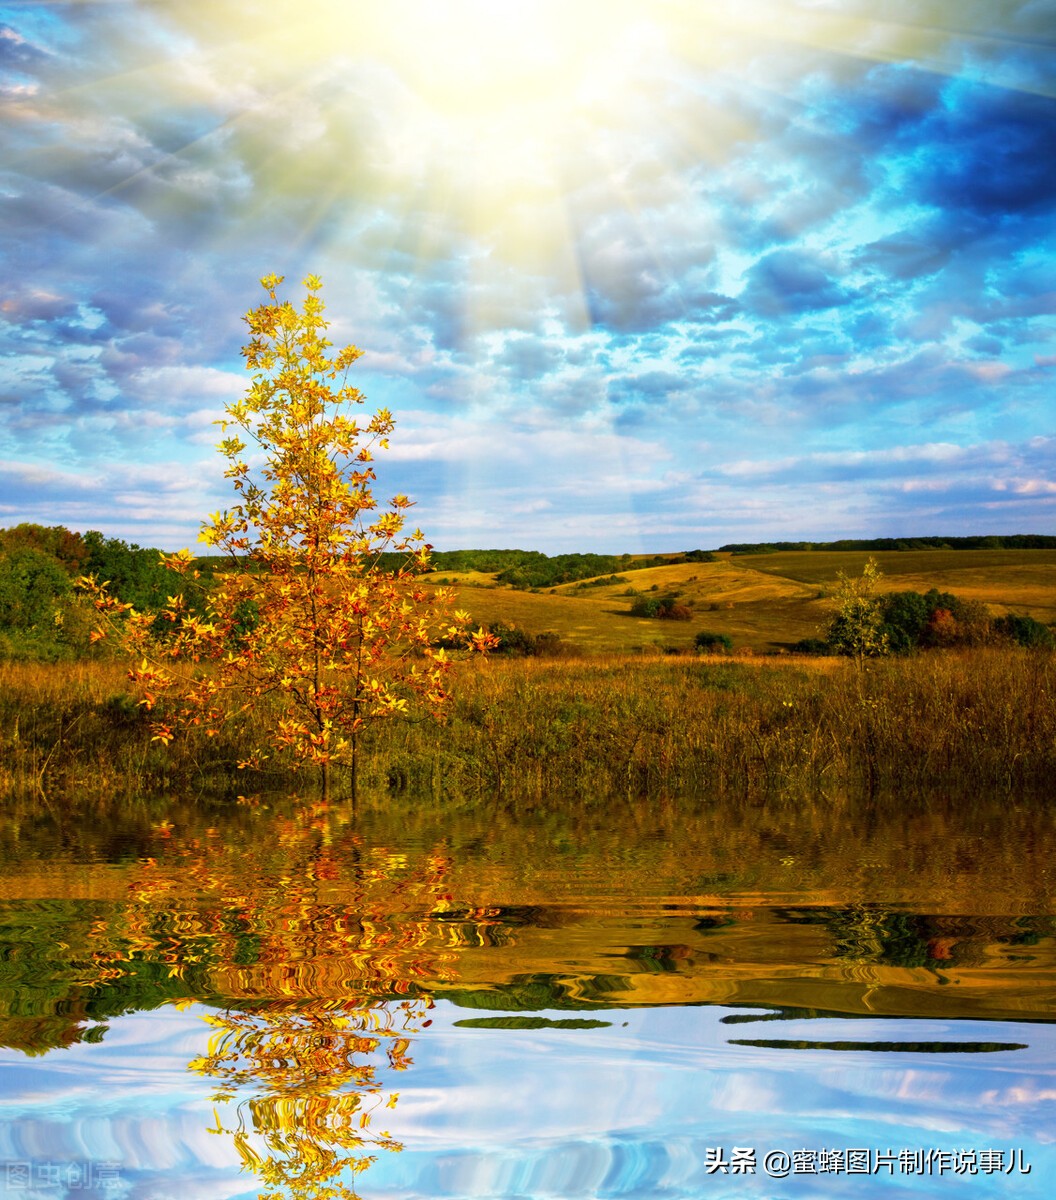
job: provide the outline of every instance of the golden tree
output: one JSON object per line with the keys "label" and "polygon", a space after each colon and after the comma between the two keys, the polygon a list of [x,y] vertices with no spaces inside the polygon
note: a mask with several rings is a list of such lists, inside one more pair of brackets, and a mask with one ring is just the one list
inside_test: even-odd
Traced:
{"label": "golden tree", "polygon": [[[227,565],[195,607],[181,594],[170,598],[160,616],[170,625],[159,642],[156,614],[138,612],[107,595],[104,585],[86,581],[101,612],[122,620],[124,641],[142,660],[131,676],[143,688],[145,705],[158,708],[154,736],[168,742],[179,725],[193,722],[213,734],[231,719],[267,717],[267,745],[249,745],[240,766],[257,765],[275,748],[287,751],[294,765],[317,765],[324,797],[330,796],[332,764],[350,767],[354,797],[358,737],[367,721],[406,712],[416,702],[438,713],[445,699],[446,656],[436,642],[463,632],[464,614],[448,615],[449,594],[422,583],[429,550],[420,531],[404,533],[408,497],[397,494],[382,511],[374,499],[373,451],[386,448],[395,422],[386,408],[357,421],[364,396],[347,378],[361,351],[350,345],[332,355],[318,277],[305,278],[306,297],[300,309],[276,296],[283,277],[271,275],[261,281],[268,299],[245,317],[251,338],[242,351],[254,379],[243,398],[227,406],[220,445],[238,501],[204,524],[201,539],[224,552]],[[162,557],[167,566],[197,578],[190,550]],[[490,636],[478,630],[469,643],[486,650]]]}

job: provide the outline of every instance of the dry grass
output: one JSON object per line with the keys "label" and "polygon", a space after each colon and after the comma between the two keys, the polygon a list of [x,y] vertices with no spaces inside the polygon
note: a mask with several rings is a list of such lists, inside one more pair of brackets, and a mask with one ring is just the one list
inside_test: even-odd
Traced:
{"label": "dry grass", "polygon": [[[817,590],[792,580],[776,579],[735,563],[718,562],[709,564],[692,563],[657,567],[622,573],[626,582],[584,588],[572,583],[534,593],[498,586],[485,586],[479,577],[470,585],[461,585],[456,575],[443,576],[455,582],[459,606],[472,614],[474,622],[487,625],[497,621],[533,632],[554,632],[582,653],[659,652],[666,648],[690,649],[696,633],[704,629],[730,635],[737,645],[759,650],[779,648],[815,635],[827,612],[816,600]],[[646,620],[629,616],[634,597],[627,594],[630,589],[640,592],[676,593],[694,615],[689,622]]]}
{"label": "dry grass", "polygon": [[[441,726],[424,719],[373,725],[363,747],[361,780],[366,790],[489,801],[506,793],[541,803],[577,795],[599,802],[617,794],[651,797],[716,794],[761,796],[893,791],[906,799],[939,788],[951,794],[1049,795],[1056,770],[1056,654],[997,647],[872,661],[862,671],[845,659],[607,655],[576,659],[466,660],[455,664],[447,723]],[[152,741],[146,715],[127,692],[122,664],[100,661],[75,665],[0,665],[0,793],[10,803],[100,806],[116,797],[219,795],[289,789],[293,781],[280,762],[270,776],[235,770],[248,745],[269,743],[266,712],[254,714],[252,725],[211,740],[193,729],[168,748]]]}
{"label": "dry grass", "polygon": [[1049,699],[1056,680],[1056,657],[1021,651],[982,650],[875,662],[862,672],[846,661],[810,662],[788,659],[649,659],[612,656],[576,661],[517,660],[465,664],[447,726],[440,733],[425,725],[379,727],[365,769],[372,784],[438,795],[494,797],[505,794],[534,797],[536,802],[572,795],[600,799],[620,793],[652,797],[683,794],[800,795],[851,791],[894,792],[907,800],[937,788],[956,794],[1048,794],[1056,767],[1056,713]]}

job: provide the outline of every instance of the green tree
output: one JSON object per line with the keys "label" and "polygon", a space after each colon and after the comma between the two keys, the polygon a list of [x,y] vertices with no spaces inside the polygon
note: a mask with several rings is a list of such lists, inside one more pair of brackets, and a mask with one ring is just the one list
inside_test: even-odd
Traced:
{"label": "green tree", "polygon": [[55,558],[41,550],[25,547],[0,556],[0,627],[24,630],[45,628],[54,625],[56,613],[62,600],[72,590],[69,578]]}
{"label": "green tree", "polygon": [[928,604],[924,596],[914,590],[887,594],[882,601],[883,626],[889,640],[890,648],[897,653],[910,651],[919,645],[930,615]]}
{"label": "green tree", "polygon": [[160,550],[127,543],[119,538],[108,538],[98,531],[90,530],[84,535],[83,541],[87,555],[80,574],[92,575],[98,579],[106,581],[110,593],[124,602],[132,604],[135,608],[158,610],[163,607],[168,596],[182,587],[180,575],[165,567]]}
{"label": "green tree", "polygon": [[54,558],[38,550],[24,547],[7,554],[0,554],[0,658],[23,659],[50,659],[56,657],[58,624],[61,620],[63,599],[70,587],[68,578]]}
{"label": "green tree", "polygon": [[875,560],[869,557],[860,576],[854,577],[839,571],[833,597],[836,608],[835,615],[829,626],[827,636],[829,644],[839,653],[851,656],[860,661],[866,657],[886,654],[889,650],[888,636],[884,629],[883,597],[879,594],[883,576]]}
{"label": "green tree", "polygon": [[[354,797],[357,745],[368,721],[404,714],[417,702],[438,715],[446,698],[447,658],[437,639],[459,633],[466,619],[447,615],[449,593],[423,585],[429,552],[420,531],[403,532],[410,499],[397,494],[381,512],[374,498],[373,450],[387,448],[394,417],[382,408],[362,422],[354,414],[365,398],[347,379],[361,351],[350,345],[331,356],[319,279],[309,275],[302,309],[277,296],[282,276],[262,279],[268,300],[245,316],[251,339],[242,350],[253,379],[244,398],[227,406],[219,447],[238,500],[231,509],[215,513],[203,527],[202,540],[224,552],[227,562],[196,612],[181,594],[170,597],[161,613],[175,631],[158,654],[152,617],[97,592],[98,607],[125,620],[126,641],[143,659],[133,674],[149,706],[160,705],[154,736],[167,742],[181,724],[195,723],[214,733],[224,722],[269,718],[268,744],[248,744],[241,766],[256,765],[277,751],[286,753],[294,766],[317,766],[324,798],[330,795],[333,764],[350,768]],[[165,556],[165,566],[195,577],[192,553]],[[397,569],[384,569],[380,560],[383,553],[400,555]],[[490,635],[478,630],[471,642],[483,650],[491,644]]]}
{"label": "green tree", "polygon": [[677,595],[669,594],[661,596],[640,596],[633,601],[630,611],[630,615],[641,618],[669,620],[692,620],[692,614],[688,607],[680,603]]}

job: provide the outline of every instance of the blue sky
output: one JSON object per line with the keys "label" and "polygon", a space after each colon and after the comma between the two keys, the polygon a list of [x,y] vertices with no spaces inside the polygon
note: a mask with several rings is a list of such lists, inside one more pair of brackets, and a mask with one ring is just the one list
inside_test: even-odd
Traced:
{"label": "blue sky", "polygon": [[379,498],[405,490],[418,502],[412,516],[436,547],[513,546],[546,550],[675,550],[734,541],[927,534],[1053,532],[1056,500],[1056,0],[737,0],[447,0],[110,0],[0,3],[0,526],[35,520],[171,548],[193,544],[204,516],[229,502],[212,422],[246,387],[241,316],[259,301],[262,274],[284,273],[293,299],[306,272],[322,275],[333,340],[363,348],[356,381],[372,406],[389,406],[398,420],[391,451],[378,459]]}

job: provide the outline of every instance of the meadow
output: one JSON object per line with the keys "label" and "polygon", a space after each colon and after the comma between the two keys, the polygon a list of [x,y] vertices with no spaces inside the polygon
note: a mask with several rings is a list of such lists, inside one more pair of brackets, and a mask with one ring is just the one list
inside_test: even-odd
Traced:
{"label": "meadow", "polygon": [[[876,560],[884,577],[883,590],[927,592],[931,588],[987,604],[995,617],[1011,612],[1032,617],[1045,624],[1056,622],[1056,550],[928,550],[895,552],[841,551],[801,551],[738,555],[718,554],[714,563],[687,562],[620,571],[622,582],[596,585],[594,580],[571,583],[538,592],[516,590],[496,583],[495,576],[479,572],[439,573],[456,587],[458,602],[479,624],[504,623],[536,633],[553,632],[579,652],[635,652],[691,648],[697,632],[704,629],[729,636],[737,649],[761,653],[786,651],[803,639],[821,637],[832,616],[830,594],[840,574],[859,575],[869,557]],[[693,614],[689,622],[636,619],[630,615],[631,593],[673,593]]]}
{"label": "meadow", "polygon": [[[797,640],[822,635],[834,609],[830,596],[839,574],[858,575],[869,556],[865,551],[782,551],[622,568],[617,579],[585,580],[537,590],[514,589],[483,572],[437,572],[435,582],[451,584],[476,623],[550,634],[545,657],[455,655],[445,722],[423,718],[378,721],[365,734],[358,772],[363,796],[405,794],[432,800],[526,798],[536,803],[576,797],[603,804],[612,796],[650,797],[650,804],[675,794],[782,795],[989,790],[1004,794],[1042,794],[1056,775],[1055,661],[1051,650],[1000,643],[865,660],[790,654]],[[0,661],[0,795],[26,806],[89,805],[119,795],[163,804],[177,793],[253,798],[290,787],[285,764],[274,760],[257,773],[235,769],[249,743],[269,744],[267,711],[250,716],[248,725],[210,739],[191,728],[168,747],[152,740],[148,716],[129,688],[126,661],[104,656],[55,663]],[[1056,550],[1005,550],[876,552],[886,591],[938,589],[986,603],[993,615],[1015,613],[1048,623],[1056,616]],[[631,617],[635,596],[675,595],[689,616],[683,621]],[[731,637],[732,656],[694,654],[693,640],[703,629]]]}
{"label": "meadow", "polygon": [[[756,658],[608,654],[581,658],[467,659],[456,664],[445,723],[422,719],[376,721],[365,740],[360,765],[361,797],[403,794],[423,801],[605,805],[621,797],[656,805],[674,796],[701,794],[759,799],[802,796],[897,793],[909,804],[928,794],[1046,796],[1056,775],[1056,659],[1050,651],[1012,647],[987,647],[868,661],[863,668],[846,659]],[[247,727],[213,739],[193,729],[166,747],[152,741],[146,714],[128,694],[121,663],[100,662],[75,665],[0,664],[0,792],[18,807],[83,812],[119,796],[164,807],[167,796],[222,795],[253,804],[269,792],[288,792],[292,780],[280,767],[255,773],[234,768],[248,741],[268,738],[263,712]],[[309,796],[315,781],[308,775],[302,785]]]}

